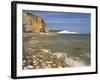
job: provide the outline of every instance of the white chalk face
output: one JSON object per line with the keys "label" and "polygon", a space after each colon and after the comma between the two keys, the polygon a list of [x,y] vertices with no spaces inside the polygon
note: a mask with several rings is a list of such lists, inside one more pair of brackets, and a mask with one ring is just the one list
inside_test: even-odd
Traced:
{"label": "white chalk face", "polygon": [[17,51],[17,76],[31,76],[33,73],[35,77],[37,75],[42,75],[61,74],[65,73],[67,74],[74,73],[78,73],[95,72],[96,66],[95,68],[96,62],[96,44],[95,46],[96,38],[96,21],[96,12],[95,8],[69,7],[52,6],[46,5],[33,5],[17,4]]}

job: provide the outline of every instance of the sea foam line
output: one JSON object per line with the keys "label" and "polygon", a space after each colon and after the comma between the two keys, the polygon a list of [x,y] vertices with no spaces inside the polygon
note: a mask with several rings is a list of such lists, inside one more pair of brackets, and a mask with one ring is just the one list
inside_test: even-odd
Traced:
{"label": "sea foam line", "polygon": [[48,53],[49,52],[51,54],[53,54],[57,56],[58,57],[64,57],[65,59],[66,64],[70,66],[71,67],[80,67],[85,66],[84,62],[78,58],[76,59],[78,60],[74,59],[72,58],[74,57],[68,57],[68,53],[62,52],[58,52],[52,53],[50,50],[46,49],[42,49],[43,51]]}

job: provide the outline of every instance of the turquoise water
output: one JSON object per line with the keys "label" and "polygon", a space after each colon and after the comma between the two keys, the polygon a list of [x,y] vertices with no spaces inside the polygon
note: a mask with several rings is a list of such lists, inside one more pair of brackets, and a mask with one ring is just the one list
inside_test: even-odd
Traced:
{"label": "turquoise water", "polygon": [[[46,40],[42,39],[45,41],[41,41],[45,44],[42,44],[44,48],[44,46],[45,46],[49,48],[52,48],[52,50],[55,51],[57,51],[53,49],[53,48],[57,48],[55,47],[60,48],[61,48],[63,52],[63,49],[72,48],[76,48],[76,50],[78,50],[82,48],[83,49],[88,51],[89,53],[90,51],[90,35],[84,34],[85,35],[81,34],[72,35],[74,34],[70,35],[60,35],[46,36],[48,37],[44,39]],[[59,49],[58,50],[59,52]]]}
{"label": "turquoise water", "polygon": [[24,45],[23,43],[24,49],[24,54],[26,54],[30,52],[30,50],[28,51],[26,50],[30,48],[34,50],[35,49],[40,51],[40,50],[44,49],[49,50],[52,54],[57,52],[58,53],[64,53],[68,55],[68,57],[75,58],[76,60],[76,58],[83,61],[86,65],[90,65],[91,63],[90,64],[91,60],[90,62],[91,56],[90,58],[91,54],[91,50],[90,45],[91,47],[90,41],[91,43],[90,39],[90,35],[88,34],[58,34],[54,35],[35,35],[28,37],[27,37],[23,39],[24,41]]}
{"label": "turquoise water", "polygon": [[90,35],[88,34],[67,34],[69,35],[63,34],[57,34],[59,35],[54,35],[48,36],[44,38],[41,38],[40,41],[39,46],[41,46],[41,48],[49,49],[50,51],[54,53],[55,52],[64,52],[68,54],[68,56],[75,57],[77,57],[81,59],[88,65],[90,64]]}

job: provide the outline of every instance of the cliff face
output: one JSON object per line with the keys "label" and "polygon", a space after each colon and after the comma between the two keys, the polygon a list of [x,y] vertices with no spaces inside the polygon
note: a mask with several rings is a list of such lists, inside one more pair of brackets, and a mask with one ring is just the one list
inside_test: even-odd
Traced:
{"label": "cliff face", "polygon": [[44,21],[40,16],[36,16],[31,14],[24,11],[23,10],[22,17],[23,21],[22,19],[23,23],[23,32],[33,32],[37,33],[41,32],[48,33],[49,32],[47,27]]}

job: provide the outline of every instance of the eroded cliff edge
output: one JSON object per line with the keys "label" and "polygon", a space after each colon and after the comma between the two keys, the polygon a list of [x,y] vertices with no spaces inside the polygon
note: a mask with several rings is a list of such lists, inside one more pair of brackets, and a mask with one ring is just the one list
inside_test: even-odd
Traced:
{"label": "eroded cliff edge", "polygon": [[22,14],[22,22],[23,28],[23,32],[29,32],[38,33],[43,32],[44,33],[48,33],[49,31],[46,24],[45,23],[43,19],[39,16],[37,16],[33,14],[23,11]]}

